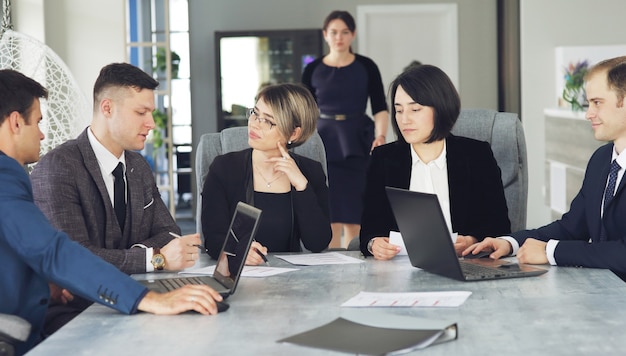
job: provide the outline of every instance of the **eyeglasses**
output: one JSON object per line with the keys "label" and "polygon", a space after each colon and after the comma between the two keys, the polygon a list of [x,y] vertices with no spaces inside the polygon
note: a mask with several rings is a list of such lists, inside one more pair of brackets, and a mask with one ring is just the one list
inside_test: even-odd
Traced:
{"label": "eyeglasses", "polygon": [[252,119],[256,120],[260,124],[262,129],[268,130],[268,131],[272,129],[276,124],[268,119],[264,117],[261,117],[258,112],[253,108],[251,108],[247,110],[247,116],[249,121]]}

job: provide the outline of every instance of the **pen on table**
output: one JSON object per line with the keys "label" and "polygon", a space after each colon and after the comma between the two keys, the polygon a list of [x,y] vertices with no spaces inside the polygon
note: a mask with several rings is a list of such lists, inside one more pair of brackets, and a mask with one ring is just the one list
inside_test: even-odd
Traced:
{"label": "pen on table", "polygon": [[[254,249],[257,253],[258,254],[259,254],[265,263],[265,264],[269,265],[268,259],[267,258],[262,252],[255,248]],[[252,240],[255,241],[257,240]]]}
{"label": "pen on table", "polygon": [[[201,245],[197,244],[193,244],[192,246],[203,249],[208,255],[208,249]],[[182,238],[182,236],[177,234],[173,232],[169,232],[170,235],[177,238]]]}

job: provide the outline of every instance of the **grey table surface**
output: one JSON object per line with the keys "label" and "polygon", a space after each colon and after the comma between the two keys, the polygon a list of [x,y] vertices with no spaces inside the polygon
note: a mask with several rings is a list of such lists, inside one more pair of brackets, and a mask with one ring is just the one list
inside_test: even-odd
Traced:
{"label": "grey table surface", "polygon": [[[235,294],[228,299],[231,309],[216,316],[204,316],[194,313],[172,316],[159,316],[143,313],[131,316],[124,315],[100,305],[93,305],[66,326],[32,350],[29,355],[209,355],[222,354],[245,355],[311,355],[340,353],[275,341],[319,326],[338,318],[346,309],[339,306],[361,291],[384,292],[469,291],[473,294],[458,308],[385,308],[384,312],[457,322],[459,339],[413,352],[425,355],[467,355],[490,354],[525,355],[561,355],[626,354],[626,284],[608,270],[545,266],[549,271],[543,276],[492,281],[462,282],[431,274],[412,267],[406,257],[398,257],[391,261],[376,261],[370,258],[359,264],[312,266],[296,266],[299,270],[265,278],[242,278]],[[269,260],[273,267],[295,267],[271,255]],[[357,252],[343,252],[361,258]],[[376,308],[362,308],[363,314]],[[159,277],[165,277],[173,274],[160,273]],[[148,275],[135,275],[140,280]]]}

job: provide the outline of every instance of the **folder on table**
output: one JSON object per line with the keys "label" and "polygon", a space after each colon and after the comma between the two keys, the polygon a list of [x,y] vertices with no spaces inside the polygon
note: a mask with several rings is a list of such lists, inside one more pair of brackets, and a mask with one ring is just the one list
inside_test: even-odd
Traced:
{"label": "folder on table", "polygon": [[398,354],[424,348],[428,346],[457,339],[457,324],[448,322],[387,313],[360,310],[360,312],[350,312],[344,313],[338,318],[322,326],[277,341],[312,347],[356,354],[370,354],[374,355],[387,354]]}

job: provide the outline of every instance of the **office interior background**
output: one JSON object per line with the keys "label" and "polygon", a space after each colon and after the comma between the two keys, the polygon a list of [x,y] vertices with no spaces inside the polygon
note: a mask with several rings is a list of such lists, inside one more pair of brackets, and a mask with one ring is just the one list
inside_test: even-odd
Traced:
{"label": "office interior background", "polygon": [[[536,227],[551,221],[554,215],[547,200],[549,194],[547,184],[546,144],[552,137],[546,135],[546,109],[557,108],[555,49],[562,46],[620,45],[625,43],[621,29],[626,3],[621,0],[513,0],[519,11],[519,48],[514,49],[519,52],[519,83],[512,83],[519,91],[519,111],[527,140],[529,175],[528,208],[528,227]],[[183,0],[188,7],[189,55],[191,144],[194,148],[201,134],[218,131],[216,108],[217,89],[214,31],[311,29],[321,27],[324,16],[336,9],[348,10],[357,18],[357,36],[353,48],[358,53],[358,37],[367,34],[358,22],[357,11],[360,6],[391,5],[385,0],[320,0],[316,1],[294,0]],[[91,100],[92,87],[101,67],[109,63],[127,60],[127,0],[11,0],[14,30],[31,36],[43,42],[64,60],[84,93]],[[498,5],[510,0],[394,0],[393,5],[456,4],[458,40],[458,87],[464,108],[499,108],[499,87]],[[411,28],[402,36],[391,35],[386,39],[392,47],[421,46],[413,39]],[[401,68],[381,68],[381,72],[399,72]],[[576,157],[585,163],[589,157]],[[382,78],[387,84],[393,78]],[[394,34],[403,29],[394,28]],[[593,136],[590,127],[587,135]]]}

